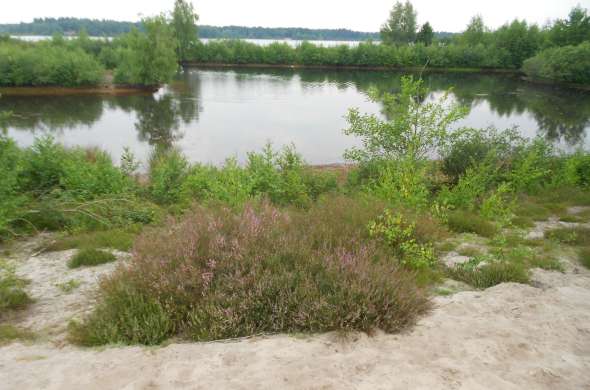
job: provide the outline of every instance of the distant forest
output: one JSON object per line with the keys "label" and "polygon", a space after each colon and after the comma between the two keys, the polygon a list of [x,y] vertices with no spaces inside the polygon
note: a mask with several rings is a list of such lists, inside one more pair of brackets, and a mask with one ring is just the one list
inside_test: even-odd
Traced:
{"label": "distant forest", "polygon": [[[361,32],[344,29],[318,29],[296,28],[274,28],[231,26],[220,27],[203,25],[199,27],[199,37],[204,38],[249,39],[278,39],[311,40],[354,41],[375,40],[380,40],[379,32]],[[30,23],[6,24],[0,24],[0,34],[29,35],[51,35],[58,33],[69,35],[77,34],[80,30],[84,29],[92,36],[114,36],[129,32],[134,27],[140,28],[142,23],[125,22],[105,20],[70,18],[39,18]],[[439,32],[434,35],[440,39],[448,38],[454,33]]]}

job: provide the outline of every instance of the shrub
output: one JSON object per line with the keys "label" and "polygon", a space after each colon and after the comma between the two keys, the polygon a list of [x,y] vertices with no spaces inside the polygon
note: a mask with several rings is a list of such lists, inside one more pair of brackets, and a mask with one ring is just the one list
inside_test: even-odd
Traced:
{"label": "shrub", "polygon": [[474,258],[476,260],[460,265],[458,265],[448,270],[449,276],[454,279],[464,282],[476,288],[485,289],[503,283],[511,282],[520,283],[529,283],[529,277],[528,273],[523,265],[511,262],[497,261],[492,261],[484,265],[478,264],[482,259]]}
{"label": "shrub", "polygon": [[196,208],[183,219],[171,222],[167,228],[147,231],[136,242],[134,258],[129,265],[103,283],[101,302],[93,313],[73,330],[79,342],[92,345],[116,342],[153,344],[173,335],[185,335],[194,340],[211,340],[274,332],[319,332],[337,330],[353,330],[368,331],[377,328],[393,333],[413,323],[418,315],[429,307],[423,292],[416,287],[413,275],[390,262],[387,248],[368,238],[367,217],[374,218],[378,212],[374,204],[336,199],[332,202],[320,202],[308,211],[282,212],[266,203],[258,206],[247,204],[239,214],[225,208]]}
{"label": "shrub", "polygon": [[150,158],[150,169],[149,173],[150,183],[150,192],[155,201],[162,204],[171,204],[179,201],[181,196],[182,186],[187,176],[189,164],[185,157],[179,151],[172,149],[173,150],[158,151]]}
{"label": "shrub", "polygon": [[550,48],[540,52],[535,56],[525,61],[523,67],[524,72],[530,77],[534,79],[554,81],[569,83],[586,84],[590,83],[590,42],[585,42],[577,46],[569,46]]}
{"label": "shrub", "polygon": [[395,255],[400,259],[400,263],[409,267],[418,269],[431,267],[436,264],[436,258],[432,244],[419,244],[416,239],[416,224],[407,222],[401,214],[392,214],[389,210],[385,210],[384,214],[370,224],[369,229],[371,236],[380,238],[386,242],[393,250]]}
{"label": "shrub", "polygon": [[545,233],[547,237],[569,245],[579,246],[583,246],[590,245],[590,228],[578,227],[573,228],[560,228],[551,230]]}
{"label": "shrub", "polygon": [[81,249],[72,257],[68,263],[68,268],[78,268],[84,266],[94,266],[101,265],[106,263],[113,262],[117,260],[116,256],[111,253],[102,250],[94,249]]}
{"label": "shrub", "polygon": [[447,222],[450,229],[458,233],[474,233],[488,238],[493,236],[497,233],[498,229],[494,224],[478,215],[474,213],[466,211],[459,210],[449,213]]}

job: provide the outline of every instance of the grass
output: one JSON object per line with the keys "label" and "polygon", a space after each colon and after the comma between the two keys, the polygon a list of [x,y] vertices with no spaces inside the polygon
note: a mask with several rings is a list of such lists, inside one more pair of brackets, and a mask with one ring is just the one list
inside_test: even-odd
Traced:
{"label": "grass", "polygon": [[81,249],[76,253],[68,263],[68,268],[78,268],[84,266],[95,266],[107,263],[116,261],[117,260],[116,256],[111,253],[102,250],[94,249]]}
{"label": "grass", "polygon": [[141,229],[138,227],[123,229],[117,229],[89,232],[63,236],[58,238],[48,246],[45,250],[50,251],[62,251],[72,249],[90,249],[109,248],[121,251],[128,251],[132,248],[134,240]]}
{"label": "grass", "polygon": [[574,246],[590,246],[590,228],[580,227],[575,227],[573,228],[560,228],[551,230],[546,233],[546,237],[557,241],[566,244]]}
{"label": "grass", "polygon": [[586,268],[590,269],[590,247],[584,247],[579,250],[579,259],[582,265],[584,265]]}
{"label": "grass", "polygon": [[0,315],[8,311],[22,309],[32,302],[32,300],[23,288],[28,284],[26,280],[17,277],[14,272],[14,268],[1,261],[0,264]]}
{"label": "grass", "polygon": [[493,223],[485,219],[479,215],[471,212],[458,210],[449,214],[448,221],[448,225],[451,230],[458,233],[474,233],[484,237],[492,237],[497,233],[498,229]]}
{"label": "grass", "polygon": [[482,255],[482,251],[478,248],[473,246],[461,246],[457,251],[458,254],[464,256],[473,257]]}
{"label": "grass", "polygon": [[81,283],[78,281],[74,279],[72,279],[67,282],[61,283],[56,284],[56,285],[59,289],[65,293],[71,293],[71,292],[79,287]]}
{"label": "grass", "polygon": [[468,266],[462,265],[456,266],[448,270],[449,277],[466,283],[478,289],[485,289],[503,283],[511,282],[518,283],[529,283],[529,277],[528,272],[523,265],[510,262],[493,261],[488,264],[479,267],[475,266]]}
{"label": "grass", "polygon": [[140,236],[135,245],[135,255],[128,267],[102,283],[102,296],[95,311],[81,323],[71,325],[72,340],[85,345],[98,345],[111,343],[142,344],[158,344],[173,336],[183,336],[191,340],[202,341],[231,338],[263,333],[301,333],[333,331],[372,331],[378,328],[389,333],[400,331],[413,324],[430,306],[426,289],[418,288],[415,273],[400,266],[392,257],[390,248],[378,240],[370,238],[366,224],[382,212],[382,205],[374,201],[365,202],[344,197],[332,197],[325,201],[321,200],[308,210],[280,210],[266,203],[247,205],[238,212],[226,208],[198,207],[166,228],[151,229]]}
{"label": "grass", "polygon": [[0,345],[4,345],[16,340],[27,341],[33,341],[37,336],[32,332],[14,327],[15,326],[4,324],[0,324]]}

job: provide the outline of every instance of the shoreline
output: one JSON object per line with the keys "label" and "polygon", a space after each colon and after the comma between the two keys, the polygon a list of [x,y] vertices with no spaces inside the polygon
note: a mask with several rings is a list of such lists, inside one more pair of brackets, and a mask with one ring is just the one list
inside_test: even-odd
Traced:
{"label": "shoreline", "polygon": [[97,85],[99,86],[77,87],[50,86],[0,87],[0,96],[54,96],[87,95],[101,95],[120,96],[131,95],[152,94],[157,91],[160,87],[131,86],[103,85]]}
{"label": "shoreline", "polygon": [[216,63],[205,63],[193,61],[182,61],[180,65],[184,67],[203,68],[257,68],[262,69],[266,68],[273,69],[293,69],[297,70],[302,69],[335,70],[356,70],[379,71],[419,72],[434,73],[468,73],[491,74],[524,75],[520,70],[494,68],[457,68],[453,67],[447,68],[400,67],[376,66],[361,66],[339,65],[314,65],[292,64],[264,64],[258,63],[238,64]]}

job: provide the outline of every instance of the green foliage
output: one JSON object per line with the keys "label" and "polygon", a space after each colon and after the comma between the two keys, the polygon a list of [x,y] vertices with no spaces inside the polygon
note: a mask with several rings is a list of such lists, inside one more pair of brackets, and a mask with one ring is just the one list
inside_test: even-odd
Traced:
{"label": "green foliage", "polygon": [[362,148],[355,148],[348,150],[345,154],[345,158],[358,162],[363,162],[371,160],[407,160],[411,162],[421,161],[431,152],[436,150],[447,141],[450,126],[467,115],[467,109],[455,104],[449,104],[447,92],[438,101],[429,102],[422,101],[427,94],[422,80],[416,80],[410,76],[402,78],[402,84],[400,93],[396,95],[386,94],[379,95],[378,91],[372,91],[371,96],[372,100],[381,102],[384,107],[384,114],[390,119],[385,121],[376,115],[361,114],[357,109],[351,109],[348,114],[347,119],[349,127],[343,131],[348,135],[354,135],[360,138],[362,143]]}
{"label": "green foliage", "polygon": [[151,157],[149,174],[150,180],[150,192],[155,201],[162,204],[170,204],[179,201],[183,183],[188,173],[189,164],[185,157],[178,151],[173,149],[171,150],[158,151]]}
{"label": "green foliage", "polygon": [[590,42],[585,42],[575,46],[569,46],[550,48],[542,51],[535,56],[525,61],[523,66],[523,70],[530,78],[540,80],[579,84],[586,84],[590,83]]}
{"label": "green foliage", "polygon": [[89,346],[108,344],[138,344],[153,345],[158,344],[165,340],[173,331],[172,322],[166,309],[156,300],[133,287],[121,282],[114,282],[109,285],[109,291],[93,313],[91,318],[85,325],[74,322],[70,323],[70,330],[71,340],[82,345]]}
{"label": "green foliage", "polygon": [[0,260],[0,316],[10,310],[22,309],[32,302],[32,300],[23,288],[27,285],[26,281],[16,276],[14,267],[4,261]]}
{"label": "green foliage", "polygon": [[480,215],[470,212],[460,210],[449,213],[447,223],[450,229],[458,233],[474,233],[484,237],[492,237],[497,233],[498,229],[493,223],[485,219]]}
{"label": "green foliage", "polygon": [[465,31],[460,36],[459,40],[465,44],[470,46],[474,46],[486,43],[485,40],[489,32],[488,28],[486,27],[482,17],[479,15],[472,17]]}
{"label": "green foliage", "polygon": [[518,283],[529,283],[529,276],[527,270],[520,264],[510,262],[496,261],[487,257],[476,257],[468,262],[454,267],[448,270],[449,276],[456,280],[462,281],[476,288],[485,289],[503,283],[511,282]]}
{"label": "green foliage", "polygon": [[548,35],[548,39],[551,44],[555,46],[562,46],[577,45],[590,40],[590,17],[588,14],[587,10],[577,6],[571,10],[567,20],[557,20],[549,30]]}
{"label": "green foliage", "polygon": [[68,268],[77,268],[85,266],[94,266],[101,265],[107,263],[116,261],[116,256],[109,252],[97,249],[81,249],[72,257],[68,263]]}
{"label": "green foliage", "polygon": [[389,18],[382,27],[380,32],[382,41],[387,44],[408,44],[414,42],[416,39],[416,31],[417,27],[416,20],[417,14],[412,5],[408,0],[405,3],[397,2],[390,12]]}
{"label": "green foliage", "polygon": [[171,22],[177,41],[177,57],[181,60],[186,59],[189,50],[197,41],[197,26],[198,16],[194,11],[192,3],[182,0],[175,0],[174,9],[171,16],[172,18]]}
{"label": "green foliage", "polygon": [[59,45],[54,42],[41,42],[33,45],[10,42],[0,42],[0,86],[9,87],[32,86],[60,86],[73,87],[93,85],[99,84],[103,79],[105,70],[97,60],[79,48],[66,45]]}
{"label": "green foliage", "polygon": [[548,231],[546,234],[547,237],[569,245],[578,246],[586,246],[590,245],[590,228],[580,227],[576,227],[574,228],[559,228]]}
{"label": "green foliage", "polygon": [[429,22],[426,22],[421,28],[418,33],[416,37],[416,41],[422,43],[426,46],[430,46],[432,44],[434,37],[434,33],[432,28]]}
{"label": "green foliage", "polygon": [[417,269],[433,267],[436,263],[436,258],[433,246],[429,243],[418,243],[416,237],[416,224],[413,222],[409,222],[400,214],[394,214],[389,210],[385,210],[384,214],[380,216],[377,220],[370,223],[369,230],[371,236],[385,241],[387,245],[391,247],[402,265]]}
{"label": "green foliage", "polygon": [[147,18],[142,21],[146,33],[134,30],[121,39],[122,46],[119,50],[120,63],[115,72],[115,82],[123,84],[133,84],[149,86],[158,86],[171,80],[178,68],[176,51],[177,43],[174,30],[168,23],[164,16]]}

